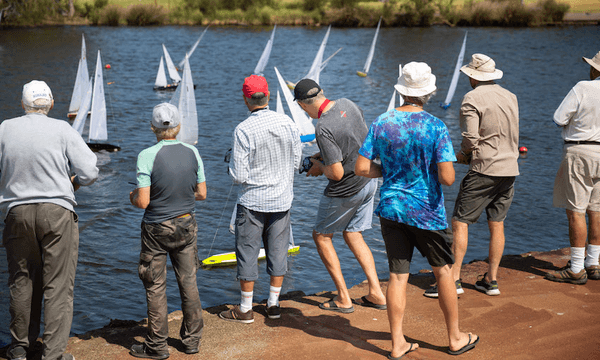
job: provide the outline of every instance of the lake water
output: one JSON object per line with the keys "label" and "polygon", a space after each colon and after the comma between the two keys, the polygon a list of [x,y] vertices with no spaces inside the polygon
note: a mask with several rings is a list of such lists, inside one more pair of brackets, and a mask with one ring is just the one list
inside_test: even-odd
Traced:
{"label": "lake water", "polygon": [[[112,319],[140,319],[147,316],[143,285],[137,275],[142,211],[130,205],[128,196],[134,180],[137,153],[156,143],[149,124],[153,106],[170,99],[171,94],[152,91],[161,52],[161,43],[165,43],[176,63],[202,32],[202,27],[72,27],[0,30],[0,120],[21,115],[20,100],[22,85],[33,79],[45,80],[53,91],[56,103],[49,116],[65,119],[78,63],[82,32],[86,37],[89,70],[94,69],[97,50],[101,50],[103,62],[113,68],[104,71],[110,142],[122,146],[120,153],[98,153],[99,178],[96,183],[77,192],[78,212],[80,219],[80,251],[75,287],[73,333],[81,333],[104,326]],[[506,254],[548,250],[569,246],[565,211],[551,207],[553,181],[561,156],[562,143],[559,129],[552,123],[552,115],[562,99],[577,81],[589,78],[589,66],[581,62],[581,56],[592,57],[600,48],[600,26],[519,29],[434,27],[382,29],[369,76],[361,79],[354,72],[362,69],[375,29],[332,29],[325,56],[343,47],[321,75],[321,84],[330,100],[347,96],[363,109],[368,124],[386,110],[398,75],[398,65],[417,60],[428,62],[437,78],[438,92],[425,109],[444,121],[449,128],[456,150],[460,141],[458,111],[461,98],[470,88],[467,78],[462,75],[451,107],[444,111],[438,105],[445,97],[465,31],[468,35],[465,63],[475,51],[490,55],[505,75],[499,83],[516,94],[520,105],[520,144],[529,148],[529,154],[519,160],[521,176],[517,178],[515,198],[506,220]],[[190,60],[196,93],[200,132],[197,146],[204,161],[208,188],[208,200],[197,203],[199,258],[234,249],[234,237],[226,230],[237,192],[227,174],[223,156],[229,147],[233,128],[248,115],[241,94],[242,80],[252,72],[270,34],[271,28],[211,27]],[[319,257],[311,237],[311,229],[325,180],[298,175],[295,180],[295,197],[292,213],[295,241],[302,248],[297,256],[289,258],[289,272],[285,279],[282,292],[301,290],[308,294],[335,288]],[[273,65],[289,80],[298,81],[308,70],[327,28],[279,27],[276,32],[272,55],[265,75],[274,93],[278,89]],[[239,286],[235,278],[235,267],[198,271],[198,282],[204,307],[239,302]],[[0,342],[10,341],[6,258],[4,248],[0,247]],[[486,222],[484,218],[470,228],[470,242],[465,262],[488,257],[488,232]],[[340,236],[333,237],[348,285],[353,286],[365,280],[365,276]],[[387,262],[378,222],[375,218],[373,229],[365,232],[364,236],[374,255],[380,278],[388,278]],[[451,213],[460,182],[467,170],[466,166],[456,164],[457,180],[453,186],[445,188],[447,210]],[[174,275],[170,270],[168,291],[169,311],[179,310],[179,297]],[[261,273],[255,289],[255,302],[268,297],[268,277],[261,262]],[[411,272],[429,267],[423,258],[416,255]],[[316,145],[307,145],[304,150],[307,156],[317,151]]]}

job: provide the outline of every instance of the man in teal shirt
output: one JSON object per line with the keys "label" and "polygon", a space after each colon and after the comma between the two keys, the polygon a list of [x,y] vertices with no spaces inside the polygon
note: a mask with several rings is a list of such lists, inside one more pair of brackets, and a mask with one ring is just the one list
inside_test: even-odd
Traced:
{"label": "man in teal shirt", "polygon": [[166,259],[169,254],[177,279],[181,294],[183,318],[180,333],[185,354],[197,353],[203,327],[202,310],[196,278],[199,263],[197,253],[197,225],[194,214],[196,200],[205,200],[207,192],[202,161],[195,147],[175,140],[181,127],[178,109],[173,104],[163,103],[154,107],[152,119],[152,129],[156,136],[158,143],[144,150],[138,155],[137,168],[137,188],[129,194],[132,205],[145,210],[141,226],[141,250],[138,272],[145,286],[148,309],[148,332],[144,343],[133,345],[130,351],[131,355],[139,358],[164,359],[169,357],[167,341],[168,335],[168,320],[166,290]]}

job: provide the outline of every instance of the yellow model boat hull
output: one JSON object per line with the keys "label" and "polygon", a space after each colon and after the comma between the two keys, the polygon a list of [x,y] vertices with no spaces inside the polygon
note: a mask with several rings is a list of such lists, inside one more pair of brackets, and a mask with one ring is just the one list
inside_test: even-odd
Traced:
{"label": "yellow model boat hull", "polygon": [[[202,260],[202,268],[221,267],[237,265],[237,261],[235,252],[229,252],[227,253],[217,254]],[[299,251],[299,246],[293,246],[288,249],[288,255],[296,255]],[[261,248],[258,257],[258,261],[266,258],[265,250]]]}
{"label": "yellow model boat hull", "polygon": [[357,75],[361,77],[367,77],[367,73],[361,72],[362,71],[357,71]]}

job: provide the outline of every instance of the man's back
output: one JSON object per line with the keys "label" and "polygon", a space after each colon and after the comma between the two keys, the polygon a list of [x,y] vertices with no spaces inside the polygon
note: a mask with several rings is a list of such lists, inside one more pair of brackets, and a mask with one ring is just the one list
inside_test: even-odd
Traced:
{"label": "man's back", "polygon": [[580,81],[574,86],[567,95],[554,114],[554,120],[556,124],[563,127],[562,135],[564,140],[577,141],[593,141],[600,142],[600,125],[597,123],[600,118],[600,77],[594,80]]}
{"label": "man's back", "polygon": [[262,109],[252,113],[249,117],[236,127],[233,137],[234,142],[230,172],[235,182],[242,184],[239,203],[244,206],[255,211],[268,212],[287,211],[291,206],[293,195],[293,179],[295,170],[299,165],[301,157],[301,146],[298,127],[289,117],[267,109]]}
{"label": "man's back", "polygon": [[22,117],[6,120],[0,125],[0,170],[2,175],[0,179],[0,200],[3,208],[10,207],[20,204],[42,202],[51,202],[71,210],[76,203],[70,177],[72,172],[78,174],[78,182],[83,185],[92,183],[97,178],[96,157],[76,131],[65,121],[53,119],[41,114],[31,113]]}
{"label": "man's back", "polygon": [[489,176],[515,176],[519,174],[518,169],[519,113],[517,97],[509,91],[494,83],[482,83],[465,95],[461,107],[460,115],[461,129],[463,137],[463,144],[474,145],[474,150],[470,170]]}

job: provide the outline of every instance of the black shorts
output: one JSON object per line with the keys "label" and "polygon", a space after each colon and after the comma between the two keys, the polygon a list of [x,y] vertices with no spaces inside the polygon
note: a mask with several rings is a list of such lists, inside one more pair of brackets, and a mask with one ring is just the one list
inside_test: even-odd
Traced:
{"label": "black shorts", "polygon": [[389,269],[390,273],[401,274],[405,274],[409,273],[414,247],[416,247],[422,255],[427,258],[429,264],[433,267],[441,267],[450,264],[454,264],[454,257],[452,253],[452,234],[449,229],[439,230],[424,230],[419,228],[383,218],[380,217],[382,236],[384,240],[389,264]]}
{"label": "black shorts", "polygon": [[459,193],[456,200],[452,218],[464,223],[473,224],[478,220],[484,209],[486,210],[487,218],[488,221],[501,222],[505,219],[514,195],[514,187],[515,177],[497,177],[484,175],[470,170],[463,179],[461,183]]}

